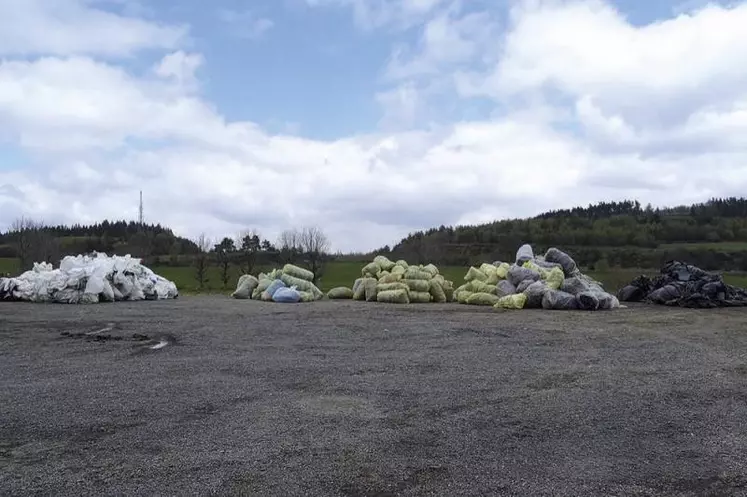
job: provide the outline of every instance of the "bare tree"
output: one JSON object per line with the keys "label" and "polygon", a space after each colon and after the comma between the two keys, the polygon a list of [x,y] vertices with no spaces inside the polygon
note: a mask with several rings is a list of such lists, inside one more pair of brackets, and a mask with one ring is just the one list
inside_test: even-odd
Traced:
{"label": "bare tree", "polygon": [[236,250],[234,242],[231,238],[225,236],[220,243],[215,245],[214,249],[221,271],[221,280],[223,284],[223,289],[227,288],[230,277],[230,266],[232,257]]}
{"label": "bare tree", "polygon": [[251,274],[256,266],[258,253],[262,248],[260,234],[254,230],[243,230],[238,236],[235,245],[239,252],[240,269],[245,274]]}
{"label": "bare tree", "polygon": [[315,283],[317,284],[323,273],[324,265],[330,249],[330,241],[324,232],[319,227],[307,227],[300,232],[299,239],[299,247],[307,263],[308,267],[314,274]]}
{"label": "bare tree", "polygon": [[282,232],[279,236],[277,244],[282,262],[291,263],[295,262],[298,256],[302,252],[301,245],[301,234],[297,229],[293,228]]}
{"label": "bare tree", "polygon": [[11,239],[17,254],[21,270],[24,271],[32,268],[34,262],[46,262],[55,263],[59,257],[59,243],[46,228],[43,222],[24,217],[21,217],[13,222],[10,229]]}
{"label": "bare tree", "polygon": [[210,239],[202,232],[194,242],[197,247],[197,252],[194,257],[193,263],[195,268],[195,278],[197,281],[199,290],[204,290],[205,286],[209,282],[208,271],[210,265],[209,252],[211,245]]}

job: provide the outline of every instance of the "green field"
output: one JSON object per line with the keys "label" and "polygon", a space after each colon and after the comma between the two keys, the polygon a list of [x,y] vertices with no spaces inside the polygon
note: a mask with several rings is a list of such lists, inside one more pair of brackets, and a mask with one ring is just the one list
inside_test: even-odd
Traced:
{"label": "green field", "polygon": [[659,244],[658,249],[674,250],[678,249],[695,250],[714,250],[728,253],[731,252],[736,252],[747,251],[747,242],[703,242],[699,243],[683,243]]}
{"label": "green field", "polygon": [[[361,268],[365,265],[357,262],[333,262],[328,264],[320,283],[320,288],[325,292],[334,287],[341,286],[352,286],[353,282],[361,275]],[[657,273],[651,270],[620,269],[601,272],[589,272],[588,275],[603,283],[606,289],[615,292],[634,278],[642,274],[653,276]],[[193,293],[197,291],[197,284],[194,277],[194,268],[187,266],[180,267],[164,266],[153,266],[152,269],[158,274],[174,282],[183,294]],[[210,267],[206,292],[223,293],[231,293],[235,288],[240,272],[237,267],[231,267],[229,284],[225,290],[221,281],[220,269],[216,267]],[[455,266],[445,266],[438,268],[445,278],[454,282],[457,287],[463,283],[463,278],[468,268]],[[747,287],[747,273],[724,273],[724,278],[727,283],[742,287]],[[14,259],[0,258],[0,273],[18,274],[18,262]],[[253,272],[257,274],[262,271],[270,271],[272,267],[261,267]]]}

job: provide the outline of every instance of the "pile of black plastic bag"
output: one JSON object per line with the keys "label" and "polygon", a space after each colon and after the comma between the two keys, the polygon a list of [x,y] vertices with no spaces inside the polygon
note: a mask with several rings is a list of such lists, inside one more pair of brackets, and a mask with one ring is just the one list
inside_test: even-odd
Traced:
{"label": "pile of black plastic bag", "polygon": [[707,272],[695,266],[676,261],[670,261],[661,268],[661,275],[652,279],[645,276],[639,276],[618,292],[619,301],[630,302],[641,302],[671,306],[678,306],[692,308],[706,308],[747,306],[747,290],[726,284],[720,275]]}

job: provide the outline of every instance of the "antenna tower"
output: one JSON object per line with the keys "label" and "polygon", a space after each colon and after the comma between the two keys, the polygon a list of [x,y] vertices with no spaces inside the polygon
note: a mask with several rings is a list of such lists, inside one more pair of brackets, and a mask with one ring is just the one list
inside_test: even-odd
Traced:
{"label": "antenna tower", "polygon": [[139,223],[141,227],[142,227],[144,223],[143,208],[143,202],[142,191],[140,191],[139,213]]}

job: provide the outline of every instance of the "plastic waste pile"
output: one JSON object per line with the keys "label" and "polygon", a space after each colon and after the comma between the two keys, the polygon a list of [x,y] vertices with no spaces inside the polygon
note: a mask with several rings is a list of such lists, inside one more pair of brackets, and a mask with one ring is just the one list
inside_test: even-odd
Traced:
{"label": "plastic waste pile", "polygon": [[261,272],[257,277],[250,275],[242,275],[238,282],[237,287],[231,296],[237,299],[248,299],[282,303],[314,302],[321,299],[325,296],[314,283],[314,273],[306,269],[287,263],[282,269],[276,269],[266,274]]}
{"label": "plastic waste pile", "polygon": [[391,261],[387,257],[379,255],[361,270],[361,278],[356,279],[352,288],[340,287],[332,289],[328,294],[329,299],[351,299],[360,301],[405,304],[414,303],[444,303],[453,301],[453,282],[445,279],[439,272],[438,268],[434,264],[422,265],[410,265],[405,260]]}
{"label": "plastic waste pile", "polygon": [[600,283],[581,273],[574,260],[567,254],[556,248],[550,248],[544,256],[535,256],[531,245],[525,244],[518,249],[514,264],[497,262],[470,268],[464,278],[466,283],[455,290],[456,300],[462,304],[490,306],[496,308],[509,309],[540,308],[550,310],[586,310],[593,311],[619,308],[620,304],[618,298],[606,292]]}
{"label": "plastic waste pile", "polygon": [[93,255],[66,256],[61,262],[59,268],[55,269],[48,263],[35,263],[32,270],[27,271],[17,277],[0,279],[0,299],[21,301],[84,304],[104,302],[169,299],[178,298],[178,290],[174,283],[158,275],[142,264],[140,259],[124,256],[108,256],[103,253],[93,253]]}
{"label": "plastic waste pile", "polygon": [[619,300],[627,302],[642,302],[670,306],[677,306],[691,308],[709,308],[747,306],[747,290],[726,284],[721,275],[707,272],[695,266],[678,261],[670,261],[661,268],[660,276],[652,279],[642,275],[637,278],[618,292]]}

